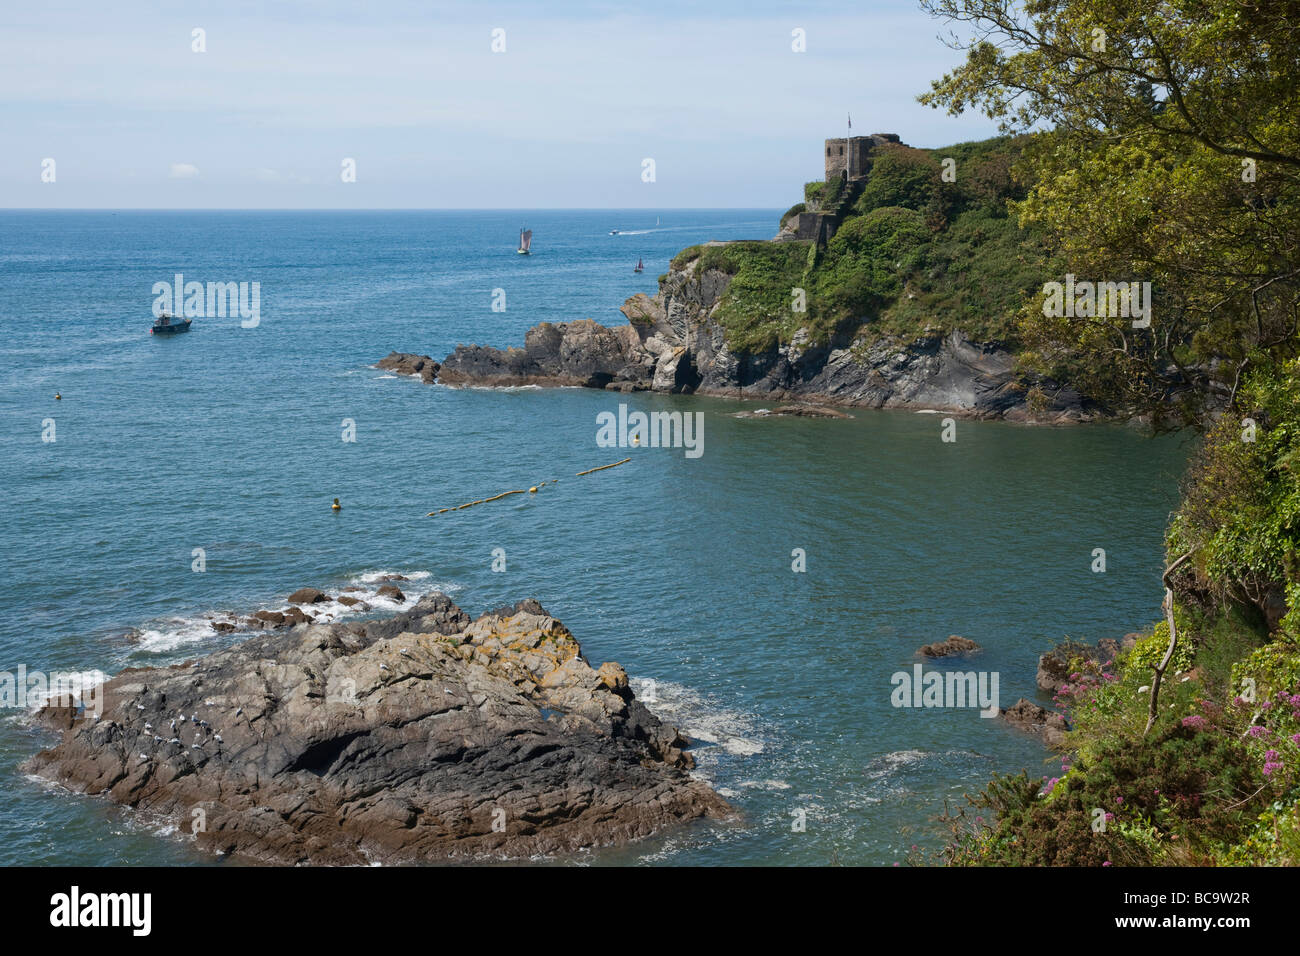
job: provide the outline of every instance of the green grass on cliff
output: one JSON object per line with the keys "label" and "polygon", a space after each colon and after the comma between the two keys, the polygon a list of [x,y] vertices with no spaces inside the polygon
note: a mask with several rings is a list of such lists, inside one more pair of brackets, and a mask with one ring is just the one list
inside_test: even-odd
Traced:
{"label": "green grass on cliff", "polygon": [[736,351],[760,351],[775,344],[778,339],[788,341],[799,324],[798,314],[792,311],[792,289],[802,286],[809,251],[807,243],[790,242],[741,241],[715,246],[695,246],[682,251],[673,261],[672,268],[680,269],[693,260],[698,260],[697,275],[714,268],[734,277],[718,308],[717,317],[726,331],[729,344]]}
{"label": "green grass on cliff", "polygon": [[[1023,198],[1025,189],[1012,172],[1026,139],[1003,137],[934,150],[891,145],[877,149],[871,173],[852,209],[824,251],[812,250],[809,242],[738,242],[720,246],[696,246],[682,251],[673,262],[674,269],[698,258],[700,269],[718,268],[734,277],[718,313],[734,351],[764,351],[785,340],[803,326],[821,343],[836,335],[909,336],[927,329],[944,333],[959,329],[975,340],[1016,344],[1015,315],[1029,294],[1041,285],[1050,267],[1041,236],[1021,228],[1008,210],[1008,203]],[[840,193],[840,184],[809,183],[805,188],[805,200],[831,206]],[[806,313],[795,312],[794,288],[806,290]],[[944,181],[944,160],[951,158],[955,180]]]}

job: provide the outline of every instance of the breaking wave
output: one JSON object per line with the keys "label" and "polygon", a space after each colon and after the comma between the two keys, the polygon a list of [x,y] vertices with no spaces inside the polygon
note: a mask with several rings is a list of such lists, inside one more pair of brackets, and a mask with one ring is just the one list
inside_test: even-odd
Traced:
{"label": "breaking wave", "polygon": [[[423,595],[433,591],[452,593],[462,588],[454,582],[434,582],[429,571],[407,571],[375,570],[356,575],[332,590],[323,589],[331,598],[304,608],[318,623],[327,623],[377,612],[397,612],[408,608]],[[281,611],[291,606],[286,600],[262,603],[242,613],[228,611],[206,612],[193,616],[178,616],[152,621],[132,633],[133,648],[130,655],[164,655],[210,643],[221,638],[252,633],[258,630],[243,623],[245,618],[259,610]],[[407,599],[401,603],[390,595],[378,593],[385,584],[395,584]],[[217,630],[218,625],[234,625],[234,630]],[[344,597],[360,603],[353,604],[339,600]]]}

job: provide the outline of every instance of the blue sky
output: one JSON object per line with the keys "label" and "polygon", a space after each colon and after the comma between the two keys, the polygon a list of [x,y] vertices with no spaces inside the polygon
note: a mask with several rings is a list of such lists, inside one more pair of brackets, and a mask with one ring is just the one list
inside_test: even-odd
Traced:
{"label": "blue sky", "polygon": [[[916,95],[962,58],[937,39],[946,29],[909,0],[825,3],[566,3],[244,2],[59,0],[21,5],[9,0],[0,32],[0,96],[4,130],[0,156],[0,207],[115,208],[282,208],[783,207],[799,200],[801,183],[822,176],[822,139],[843,133],[846,112],[852,112],[855,133],[896,132],[911,145],[933,147],[996,134],[993,122],[976,113],[954,118],[916,103]],[[343,159],[356,160],[356,183],[340,181]],[[41,182],[42,160],[55,159],[55,183]],[[794,29],[806,31],[806,53],[791,51]],[[205,30],[206,53],[192,52],[193,29]],[[492,53],[492,30],[505,30],[505,53]],[[655,159],[655,182],[642,182],[643,159]]]}

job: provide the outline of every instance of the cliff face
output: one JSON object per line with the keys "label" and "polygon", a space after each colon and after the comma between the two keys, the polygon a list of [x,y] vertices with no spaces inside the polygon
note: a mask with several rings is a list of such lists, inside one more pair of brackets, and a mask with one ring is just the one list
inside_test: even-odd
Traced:
{"label": "cliff face", "polygon": [[718,269],[699,270],[697,259],[665,275],[656,296],[636,295],[621,308],[631,325],[609,329],[592,321],[540,325],[527,332],[524,349],[503,350],[463,345],[444,361],[437,380],[448,385],[574,385],[630,391],[649,390],[763,400],[809,400],[850,406],[935,409],[973,417],[1056,423],[1087,420],[1095,414],[1074,391],[1028,380],[1016,373],[1012,354],[999,347],[972,342],[959,332],[944,335],[925,331],[910,339],[854,337],[815,345],[806,330],[796,333],[792,341],[763,352],[738,354],[728,348],[725,331],[715,315],[732,277]]}

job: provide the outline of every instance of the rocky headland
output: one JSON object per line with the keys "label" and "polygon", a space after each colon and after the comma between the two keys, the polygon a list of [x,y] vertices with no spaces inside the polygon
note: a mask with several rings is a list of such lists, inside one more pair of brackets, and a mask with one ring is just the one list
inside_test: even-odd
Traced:
{"label": "rocky headland", "polygon": [[[531,599],[472,619],[446,596],[435,592],[392,618],[342,623],[305,623],[262,634],[198,660],[169,667],[127,669],[101,686],[99,715],[48,707],[38,717],[63,735],[58,744],[31,757],[23,769],[78,791],[101,795],[192,834],[202,849],[254,861],[282,864],[394,864],[483,857],[520,858],[627,842],[700,817],[730,817],[730,807],[703,782],[692,777],[688,742],[637,700],[622,668],[614,662],[591,668],[572,634]],[[294,595],[308,605],[319,591]]]}
{"label": "rocky headland", "polygon": [[[1067,385],[1027,370],[1045,367],[1025,349],[1019,311],[1056,271],[1041,235],[1009,213],[1009,203],[1024,199],[1024,186],[1010,174],[1026,143],[1020,139],[999,138],[940,151],[912,149],[893,133],[866,136],[826,142],[824,178],[804,184],[802,199],[781,216],[774,238],[703,242],[677,253],[653,295],[636,294],[621,306],[629,324],[605,327],[589,319],[535,325],[515,348],[461,345],[439,365],[427,357],[394,352],[380,365],[414,374],[451,386],[580,386],[612,390],[684,393],[776,402],[936,411],[967,417],[1046,423],[1085,421],[1107,413]],[[967,173],[955,180],[942,174],[955,151]]]}
{"label": "rocky headland", "polygon": [[565,323],[541,323],[526,332],[523,347],[504,349],[462,344],[438,366],[429,359],[393,353],[380,367],[422,358],[424,379],[452,386],[577,386],[623,391],[649,391],[827,405],[935,410],[967,417],[1060,423],[1090,420],[1096,413],[1074,390],[1053,387],[1037,407],[1031,397],[1034,383],[1017,371],[1014,354],[999,345],[973,342],[960,332],[945,334],[924,330],[907,339],[842,336],[814,345],[810,332],[797,332],[789,342],[761,352],[733,352],[716,312],[733,277],[718,269],[699,271],[697,259],[663,276],[656,296],[636,295],[621,307],[630,324],[610,327],[588,319]]}

